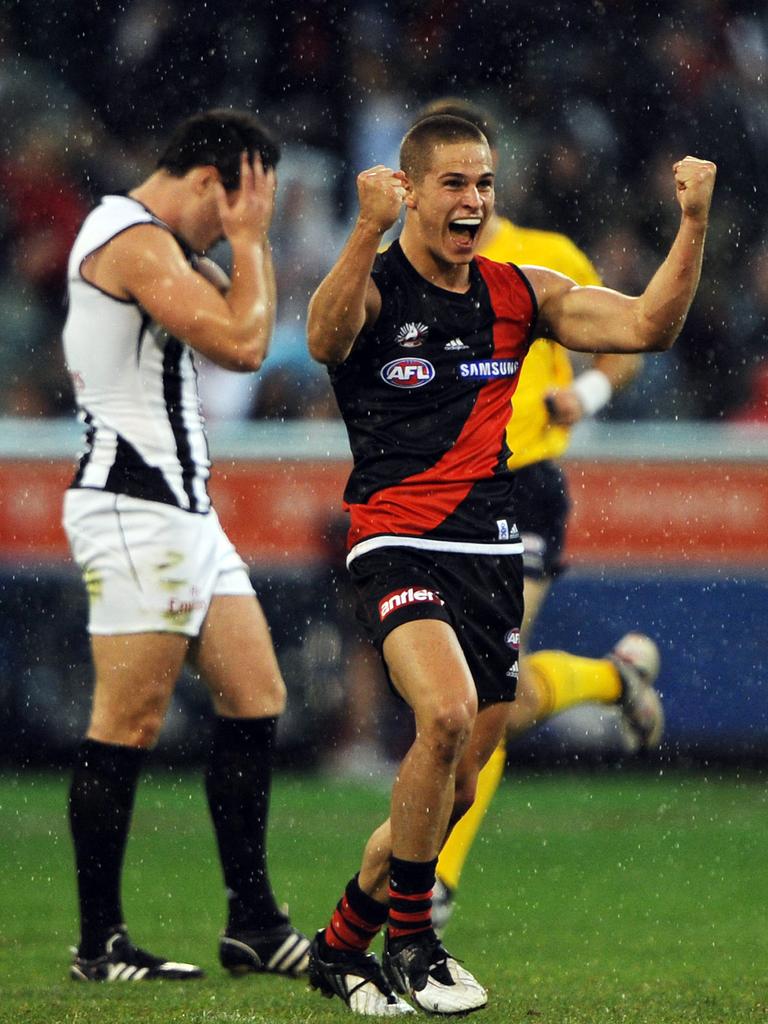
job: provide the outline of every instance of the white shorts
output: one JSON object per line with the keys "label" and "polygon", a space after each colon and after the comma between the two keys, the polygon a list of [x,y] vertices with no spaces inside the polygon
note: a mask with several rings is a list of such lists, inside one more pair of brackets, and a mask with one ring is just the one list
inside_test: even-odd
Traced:
{"label": "white shorts", "polygon": [[102,635],[148,632],[168,632],[198,636],[213,595],[253,595],[246,566],[224,532],[213,508],[205,515],[191,513],[166,504],[89,489],[67,491],[64,501],[63,523],[74,558],[82,572],[89,596],[89,632]]}

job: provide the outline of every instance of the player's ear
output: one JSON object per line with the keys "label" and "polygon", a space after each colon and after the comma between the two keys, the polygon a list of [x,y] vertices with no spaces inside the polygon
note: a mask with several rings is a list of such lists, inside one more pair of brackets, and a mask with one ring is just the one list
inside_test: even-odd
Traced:
{"label": "player's ear", "polygon": [[194,189],[197,194],[203,195],[212,189],[215,183],[221,183],[221,176],[217,168],[212,165],[204,165],[190,169],[189,176]]}
{"label": "player's ear", "polygon": [[403,186],[406,191],[406,195],[404,203],[407,208],[414,209],[416,206],[416,199],[415,199],[413,183],[412,179],[406,175],[403,181]]}

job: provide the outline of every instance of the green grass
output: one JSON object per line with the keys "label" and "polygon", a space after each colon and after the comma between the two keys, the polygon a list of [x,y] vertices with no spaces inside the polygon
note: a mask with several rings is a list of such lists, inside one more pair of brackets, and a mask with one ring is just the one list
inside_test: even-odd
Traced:
{"label": "green grass", "polygon": [[[472,1018],[479,1024],[725,1024],[768,1023],[768,952],[765,782],[761,778],[621,775],[611,771],[602,775],[562,775],[506,779],[467,870],[447,944],[490,989],[490,1006]],[[237,1024],[321,1024],[349,1017],[339,1000],[327,1001],[301,983],[252,976],[232,981],[216,964],[216,939],[224,914],[223,892],[199,779],[158,774],[142,785],[126,864],[125,909],[133,936],[151,949],[204,965],[208,978],[196,984],[78,986],[67,979],[68,947],[75,939],[76,910],[65,808],[66,779],[25,774],[0,782],[0,1023],[7,1024]],[[314,779],[283,778],[274,787],[270,864],[276,892],[290,903],[295,923],[309,931],[324,923],[347,878],[355,871],[364,836],[386,814],[386,793]]]}

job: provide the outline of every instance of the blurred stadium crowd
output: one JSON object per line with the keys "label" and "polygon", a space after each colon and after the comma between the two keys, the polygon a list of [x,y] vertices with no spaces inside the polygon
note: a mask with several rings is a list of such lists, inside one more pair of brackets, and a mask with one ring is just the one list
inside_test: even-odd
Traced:
{"label": "blurred stadium crowd", "polygon": [[101,193],[129,188],[151,168],[157,144],[176,120],[212,105],[248,106],[259,112],[285,146],[273,236],[281,305],[271,356],[257,379],[203,371],[204,399],[209,418],[285,418],[335,415],[323,370],[309,364],[302,327],[308,296],[329,266],[354,213],[354,173],[375,163],[394,163],[399,139],[424,102],[446,94],[468,98],[487,106],[501,123],[503,163],[497,203],[520,224],[563,231],[587,251],[609,284],[628,292],[643,286],[673,233],[677,214],[670,186],[672,160],[689,153],[717,161],[720,170],[704,279],[687,327],[673,352],[647,360],[643,376],[614,402],[609,415],[622,418],[768,419],[768,358],[763,354],[768,310],[768,8],[754,0],[682,0],[645,4],[619,0],[559,0],[539,7],[520,0],[347,2],[307,0],[236,7],[223,0],[129,0],[113,5],[17,0],[0,12],[0,295],[0,415],[47,416],[70,414],[72,407],[58,337],[64,314],[64,276],[68,250],[84,212]]}

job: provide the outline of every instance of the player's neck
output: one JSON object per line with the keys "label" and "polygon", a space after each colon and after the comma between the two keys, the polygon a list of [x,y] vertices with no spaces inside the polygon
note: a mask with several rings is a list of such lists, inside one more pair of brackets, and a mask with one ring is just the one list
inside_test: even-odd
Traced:
{"label": "player's neck", "polygon": [[464,293],[469,290],[470,284],[469,263],[455,264],[442,259],[405,228],[401,234],[399,240],[401,248],[405,256],[417,272],[428,281],[436,286],[449,291]]}
{"label": "player's neck", "polygon": [[130,197],[138,201],[175,233],[184,237],[183,226],[183,215],[185,200],[180,183],[184,180],[171,177],[160,171],[154,173],[139,185],[128,193]]}

